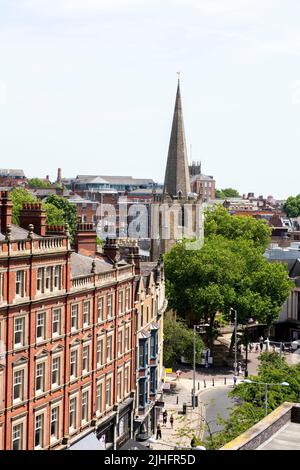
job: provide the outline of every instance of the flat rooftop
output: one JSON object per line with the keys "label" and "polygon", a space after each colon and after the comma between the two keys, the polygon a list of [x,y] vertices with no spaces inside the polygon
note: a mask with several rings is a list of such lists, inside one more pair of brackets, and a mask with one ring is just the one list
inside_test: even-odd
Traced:
{"label": "flat rooftop", "polygon": [[300,450],[300,423],[289,422],[276,433],[272,435],[272,437],[262,444],[255,450]]}

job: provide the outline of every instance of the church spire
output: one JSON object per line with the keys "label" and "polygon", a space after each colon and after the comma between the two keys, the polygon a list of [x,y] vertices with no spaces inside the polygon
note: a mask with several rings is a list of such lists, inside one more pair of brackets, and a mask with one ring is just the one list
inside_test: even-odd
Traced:
{"label": "church spire", "polygon": [[164,195],[168,194],[172,197],[177,196],[187,197],[191,190],[187,155],[185,135],[182,108],[180,88],[180,81],[178,76],[178,82],[175,106],[173,118],[171,134],[169,146],[167,163],[165,175],[164,188]]}

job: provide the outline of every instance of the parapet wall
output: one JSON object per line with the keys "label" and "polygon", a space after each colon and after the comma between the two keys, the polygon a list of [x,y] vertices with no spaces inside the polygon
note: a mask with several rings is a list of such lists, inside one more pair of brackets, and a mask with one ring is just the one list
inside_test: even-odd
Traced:
{"label": "parapet wall", "polygon": [[245,432],[218,450],[253,450],[257,448],[270,438],[274,434],[290,421],[295,422],[300,422],[300,404],[287,402],[285,402],[260,421]]}

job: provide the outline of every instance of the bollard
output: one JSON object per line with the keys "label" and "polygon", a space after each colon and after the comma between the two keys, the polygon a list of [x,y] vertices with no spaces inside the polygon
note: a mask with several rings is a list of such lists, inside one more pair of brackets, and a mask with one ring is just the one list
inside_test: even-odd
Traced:
{"label": "bollard", "polygon": [[212,386],[215,386],[214,377],[212,380]]}
{"label": "bollard", "polygon": [[225,376],[224,381],[225,386],[227,382],[227,378]]}
{"label": "bollard", "polygon": [[179,397],[177,396],[176,404],[178,405],[179,401]]}
{"label": "bollard", "polygon": [[198,391],[200,388],[200,382],[198,382]]}
{"label": "bollard", "polygon": [[206,388],[206,380],[204,378],[204,388]]}

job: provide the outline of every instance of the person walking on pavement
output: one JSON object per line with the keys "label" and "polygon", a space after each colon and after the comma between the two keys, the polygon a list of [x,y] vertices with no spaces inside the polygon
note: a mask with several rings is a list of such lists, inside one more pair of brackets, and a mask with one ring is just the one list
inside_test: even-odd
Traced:
{"label": "person walking on pavement", "polygon": [[156,440],[160,439],[162,438],[161,427],[159,423],[157,425]]}
{"label": "person walking on pavement", "polygon": [[263,347],[264,341],[262,335],[259,339],[261,353],[263,351]]}
{"label": "person walking on pavement", "polygon": [[164,410],[163,415],[163,425],[165,425],[166,427],[167,423],[168,414],[166,410]]}
{"label": "person walking on pavement", "polygon": [[240,375],[241,365],[240,361],[239,363],[238,361],[237,368],[237,374]]}
{"label": "person walking on pavement", "polygon": [[256,353],[260,352],[259,351],[259,343],[256,343],[255,350]]}
{"label": "person walking on pavement", "polygon": [[170,424],[172,429],[173,429],[174,419],[173,413],[172,415],[171,413],[170,420]]}

